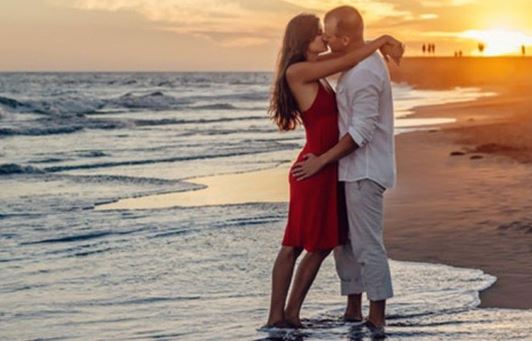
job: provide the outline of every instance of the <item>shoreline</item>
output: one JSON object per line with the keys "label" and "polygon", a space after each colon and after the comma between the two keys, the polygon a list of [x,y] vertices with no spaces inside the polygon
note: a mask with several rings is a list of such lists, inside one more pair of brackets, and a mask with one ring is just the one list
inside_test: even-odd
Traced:
{"label": "shoreline", "polygon": [[[532,83],[526,76],[508,79],[506,73],[508,69],[532,70],[532,59],[514,59],[503,58],[467,60],[427,58],[405,60],[400,70],[391,68],[392,79],[403,81],[416,88],[436,90],[457,87],[477,87],[487,92],[496,92],[496,96],[484,97],[471,101],[416,107],[408,118],[452,117],[457,121],[430,130],[407,132],[396,135],[396,148],[398,175],[398,185],[385,194],[385,242],[389,257],[393,260],[444,264],[452,266],[478,269],[497,277],[497,282],[480,292],[481,308],[499,308],[532,309],[532,273],[526,269],[532,269],[532,204],[532,187],[527,180],[532,178],[532,119],[530,109],[532,100],[528,96]],[[275,187],[279,195],[280,184],[285,184],[288,168],[277,167],[271,171],[262,171],[258,181],[252,177],[239,184],[261,194]],[[495,64],[494,70],[471,77],[471,63],[479,63],[484,67]],[[230,189],[231,174],[209,178],[211,191],[216,179],[222,179],[218,192],[222,188]],[[435,74],[432,80],[419,77],[419,71],[430,69]],[[519,60],[518,65],[505,65],[515,60]],[[108,204],[95,209],[109,208]],[[206,185],[201,178],[199,184]]]}
{"label": "shoreline", "polygon": [[[507,165],[516,166],[513,160],[495,155],[484,155],[482,159],[471,160],[467,155],[449,156],[452,151],[462,150],[463,146],[453,141],[457,136],[451,133],[453,128],[440,128],[436,130],[405,132],[396,137],[398,155],[399,185],[385,193],[385,242],[389,257],[394,260],[448,265],[461,268],[478,269],[497,278],[495,283],[479,293],[482,308],[508,308],[531,309],[530,301],[515,296],[515,291],[525,293],[532,282],[524,281],[519,283],[526,275],[527,262],[510,266],[516,256],[514,251],[519,246],[526,257],[527,239],[519,239],[517,246],[513,241],[522,235],[519,226],[509,226],[514,222],[487,218],[481,209],[483,205],[497,206],[496,202],[474,205],[463,205],[475,196],[474,189],[481,190],[477,183],[485,181],[473,173],[471,169],[481,170],[483,175],[492,173],[493,179],[500,177],[501,172],[515,178],[527,179],[532,173],[530,167],[521,164],[509,174]],[[186,207],[193,206],[204,199],[206,191],[214,188],[211,205],[230,204],[239,204],[239,197],[232,203],[230,195],[220,202],[219,192],[234,186],[236,178],[240,183],[239,188],[252,189],[265,195],[260,199],[256,197],[245,202],[286,202],[281,196],[287,197],[286,186],[278,186],[286,180],[288,168],[281,166],[274,168],[244,173],[222,175],[189,180],[209,187],[193,191],[162,194],[121,200],[115,203],[99,205],[96,209],[152,209],[174,207],[176,201],[192,199]],[[457,177],[467,181],[467,187],[462,188],[453,181]],[[493,254],[494,246],[503,237],[508,238],[498,247],[499,253]],[[484,199],[493,199],[498,190],[495,186]],[[414,163],[407,155],[412,154],[415,148],[419,160]],[[442,179],[447,176],[449,181],[434,181],[435,177]],[[449,177],[449,170],[454,170],[455,174]],[[272,194],[279,196],[277,200],[272,200]],[[262,180],[257,187],[257,175]],[[438,227],[429,231],[426,226]],[[435,191],[443,195],[435,196]],[[418,148],[422,141],[423,149]],[[482,243],[477,242],[480,237]]]}
{"label": "shoreline", "polygon": [[[495,284],[480,292],[481,308],[509,308],[532,309],[532,294],[529,289],[532,284],[532,276],[527,271],[531,264],[529,259],[531,234],[528,229],[532,229],[531,221],[527,221],[527,211],[531,209],[524,194],[519,192],[511,201],[515,203],[523,202],[525,206],[499,204],[497,198],[501,190],[500,186],[486,186],[491,183],[496,183],[506,176],[515,181],[503,181],[508,193],[515,188],[521,188],[532,174],[532,169],[526,165],[520,164],[504,156],[475,153],[469,156],[460,144],[453,140],[458,137],[446,129],[436,131],[407,133],[397,137],[398,153],[398,185],[385,194],[385,243],[390,258],[395,260],[442,264],[460,267],[479,269],[498,278]],[[449,156],[456,151],[465,152],[465,155]],[[416,153],[416,159],[404,157]],[[483,156],[478,159],[470,159],[474,155]],[[507,214],[514,214],[515,218],[507,218]]]}
{"label": "shoreline", "polygon": [[[532,309],[532,256],[532,186],[527,179],[532,179],[532,120],[530,92],[532,81],[527,75],[532,69],[532,59],[493,58],[489,60],[432,60],[428,59],[405,60],[404,69],[391,68],[392,77],[422,89],[440,89],[458,86],[474,86],[486,91],[495,91],[497,95],[466,102],[414,108],[413,117],[439,117],[444,114],[457,120],[433,132],[414,132],[397,137],[398,186],[388,193],[386,199],[385,238],[389,256],[397,260],[417,261],[480,269],[498,278],[494,285],[480,292],[481,308],[499,308]],[[435,74],[431,82],[414,75],[421,70],[429,70]],[[514,78],[508,77],[507,70],[518,70],[523,72]],[[476,75],[472,75],[471,65],[476,66]],[[482,67],[490,67],[481,73]]]}

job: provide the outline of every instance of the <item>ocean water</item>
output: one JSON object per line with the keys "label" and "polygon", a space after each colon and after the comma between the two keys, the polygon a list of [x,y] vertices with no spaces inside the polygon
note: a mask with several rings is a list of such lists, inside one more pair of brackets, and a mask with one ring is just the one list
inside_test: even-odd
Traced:
{"label": "ocean water", "polygon": [[[368,330],[338,321],[344,307],[332,258],[327,259],[303,308],[304,323],[310,328],[300,331],[257,331],[267,318],[270,284],[270,272],[284,229],[287,203],[253,204],[147,210],[95,211],[95,205],[133,196],[198,189],[188,180],[201,176],[233,173],[269,168],[292,161],[304,142],[303,130],[280,134],[266,116],[271,73],[4,73],[0,77],[0,340],[54,339],[110,340],[115,339],[242,340],[278,339],[297,340],[370,340]],[[463,269],[440,265],[391,261],[396,296],[388,304],[388,339],[395,340],[518,340],[531,338],[532,310],[478,309],[478,292],[492,285],[496,278],[477,269]],[[403,85],[394,85],[398,133],[419,129],[434,129],[434,125],[451,121],[446,118],[419,121],[408,117],[414,106],[466,100],[488,95],[476,89],[457,89],[446,91],[418,91]]]}

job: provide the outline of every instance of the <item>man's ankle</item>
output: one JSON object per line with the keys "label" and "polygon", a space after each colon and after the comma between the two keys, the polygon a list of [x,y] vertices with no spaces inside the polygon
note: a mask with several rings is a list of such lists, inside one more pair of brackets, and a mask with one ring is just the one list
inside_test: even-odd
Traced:
{"label": "man's ankle", "polygon": [[367,319],[369,321],[373,324],[378,327],[381,327],[385,326],[385,311],[386,303],[385,299],[380,301],[371,301],[370,304],[370,308],[369,313]]}
{"label": "man's ankle", "polygon": [[383,327],[387,324],[386,323],[385,319],[380,318],[376,318],[369,316],[366,319],[366,321],[370,323],[374,326],[378,328]]}
{"label": "man's ankle", "polygon": [[362,309],[349,309],[348,307],[344,313],[344,319],[347,320],[360,320],[360,322],[363,318],[363,316],[361,310]]}

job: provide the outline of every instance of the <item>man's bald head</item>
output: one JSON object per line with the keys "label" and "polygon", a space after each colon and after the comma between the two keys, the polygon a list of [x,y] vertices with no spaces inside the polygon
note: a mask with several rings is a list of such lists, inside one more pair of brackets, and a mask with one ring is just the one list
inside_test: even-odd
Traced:
{"label": "man's bald head", "polygon": [[337,36],[347,36],[354,40],[363,40],[363,34],[364,26],[363,19],[358,10],[351,6],[341,6],[331,10],[325,14],[324,22],[331,24],[335,26],[335,32]]}

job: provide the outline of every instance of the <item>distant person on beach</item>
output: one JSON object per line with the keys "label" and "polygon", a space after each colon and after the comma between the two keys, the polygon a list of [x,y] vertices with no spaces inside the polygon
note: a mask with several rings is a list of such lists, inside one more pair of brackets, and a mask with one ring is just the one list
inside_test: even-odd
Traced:
{"label": "distant person on beach", "polygon": [[[342,137],[336,145],[321,153],[311,153],[304,155],[305,160],[297,163],[293,168],[292,174],[302,183],[322,174],[325,169],[339,160],[339,180],[344,183],[349,227],[349,242],[335,249],[334,253],[337,271],[341,281],[341,294],[348,296],[344,318],[348,321],[363,321],[361,299],[364,291],[370,301],[370,310],[365,325],[377,335],[384,335],[386,300],[393,296],[392,280],[386,251],[383,240],[383,195],[385,190],[394,186],[396,175],[394,151],[394,121],[392,96],[390,78],[385,64],[378,54],[372,55],[343,73],[339,79],[336,94],[339,111],[339,130]],[[325,17],[325,33],[329,46],[333,53],[357,50],[359,46],[364,46],[363,27],[363,19],[357,10],[347,5],[328,12]]]}
{"label": "distant person on beach", "polygon": [[524,44],[523,46],[522,44],[521,49],[522,56],[525,56],[526,54],[526,48]]}
{"label": "distant person on beach", "polygon": [[426,52],[426,46],[424,43],[422,46],[422,51],[424,55]]}
{"label": "distant person on beach", "polygon": [[[359,40],[353,41],[354,32],[338,31],[336,36],[326,36],[345,48],[337,53],[322,55],[328,49],[318,16],[307,14],[302,14],[291,19],[286,28],[273,86],[269,114],[280,129],[286,131],[294,129],[301,123],[306,129],[306,142],[295,162],[302,161],[304,155],[311,153],[319,155],[331,148],[339,141],[338,112],[334,90],[324,77],[348,70],[365,59],[381,58],[374,53],[380,48],[384,56],[398,62],[403,54],[403,46],[398,40],[386,35],[369,42]],[[323,261],[333,249],[346,241],[347,229],[343,188],[338,181],[338,164],[331,161],[318,175],[300,182],[290,173],[288,177],[290,188],[290,197],[287,222],[281,248],[273,265],[271,302],[268,320],[264,327],[301,328],[300,311],[306,295]],[[287,304],[286,302],[296,261],[304,249],[306,253],[298,267]],[[351,29],[350,23],[346,23],[346,29]]]}

